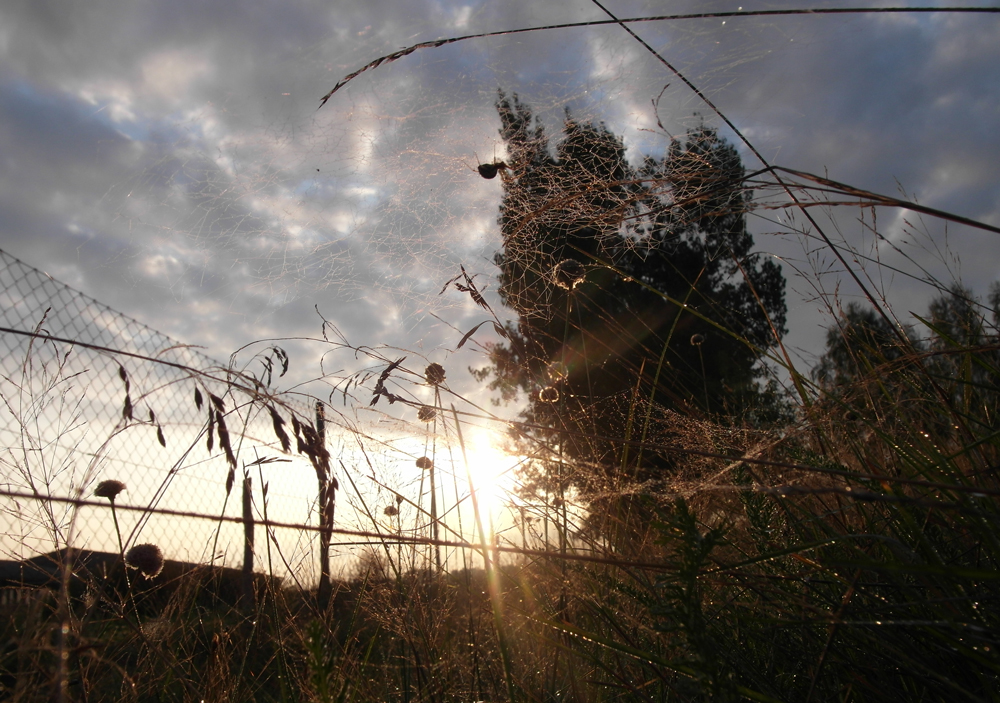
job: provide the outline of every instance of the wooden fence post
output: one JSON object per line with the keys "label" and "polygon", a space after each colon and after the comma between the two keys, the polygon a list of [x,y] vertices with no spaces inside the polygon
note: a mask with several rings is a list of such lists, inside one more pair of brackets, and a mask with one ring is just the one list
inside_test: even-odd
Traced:
{"label": "wooden fence post", "polygon": [[253,613],[255,609],[254,576],[253,568],[254,564],[254,532],[255,528],[252,507],[252,479],[244,468],[244,478],[242,486],[242,519],[244,530],[244,552],[242,572],[242,598],[244,612],[249,615]]}
{"label": "wooden fence post", "polygon": [[317,475],[319,492],[318,497],[320,536],[320,580],[318,594],[320,605],[325,608],[329,605],[331,596],[330,554],[335,503],[334,499],[336,483],[331,480],[329,454],[326,449],[325,434],[325,414],[323,402],[316,401],[316,428],[317,442],[315,467]]}

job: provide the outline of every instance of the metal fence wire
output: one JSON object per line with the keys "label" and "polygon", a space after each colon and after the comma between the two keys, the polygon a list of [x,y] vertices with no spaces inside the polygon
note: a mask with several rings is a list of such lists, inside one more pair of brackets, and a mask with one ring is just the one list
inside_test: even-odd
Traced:
{"label": "metal fence wire", "polygon": [[[270,531],[276,549],[267,565],[267,550],[258,550],[256,567],[277,573],[298,572],[299,579],[314,580],[319,562],[320,476],[326,450],[317,434],[316,406],[302,400],[267,396],[266,378],[253,379],[105,305],[0,250],[0,466],[0,528],[5,559],[25,558],[68,546],[97,551],[118,552],[118,530],[126,548],[137,543],[156,543],[168,559],[238,567],[243,558],[243,525],[218,520],[221,515],[238,518],[243,514],[243,484],[250,478],[252,509],[257,517],[310,529],[276,528]],[[105,480],[121,481],[127,487],[115,500],[146,510],[117,512],[117,532],[108,501],[94,496],[95,487]],[[108,502],[107,507],[46,500],[47,496]],[[163,515],[159,510],[197,513],[211,519]],[[272,351],[274,368],[282,364],[281,353]]]}

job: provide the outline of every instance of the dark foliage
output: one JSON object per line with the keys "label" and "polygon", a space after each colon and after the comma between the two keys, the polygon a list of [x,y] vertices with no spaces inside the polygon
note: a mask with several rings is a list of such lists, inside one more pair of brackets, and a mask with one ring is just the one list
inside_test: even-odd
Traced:
{"label": "dark foliage", "polygon": [[[746,228],[746,208],[751,195],[743,186],[744,170],[737,151],[705,125],[690,132],[684,142],[673,140],[664,159],[647,158],[639,169],[627,163],[623,142],[604,126],[580,123],[567,114],[562,139],[551,154],[546,134],[525,104],[501,94],[497,104],[509,157],[499,218],[505,245],[495,258],[501,272],[500,297],[520,318],[508,328],[510,342],[492,347],[491,366],[476,373],[508,402],[524,391],[531,396],[526,419],[551,430],[566,456],[610,470],[627,462],[629,439],[638,439],[643,430],[636,403],[653,404],[692,414],[746,418],[763,407],[760,357],[785,331],[784,278],[777,264],[752,252],[754,240]],[[646,456],[662,469],[669,461]]]}
{"label": "dark foliage", "polygon": [[848,420],[877,424],[885,432],[900,423],[919,426],[936,434],[948,433],[964,425],[967,431],[995,428],[1000,395],[996,382],[1000,361],[997,330],[1000,318],[1000,286],[994,284],[986,307],[969,290],[957,285],[931,301],[927,313],[919,318],[927,333],[921,338],[912,326],[895,326],[872,309],[854,302],[847,305],[834,325],[827,330],[826,349],[812,372],[828,405],[841,405]]}

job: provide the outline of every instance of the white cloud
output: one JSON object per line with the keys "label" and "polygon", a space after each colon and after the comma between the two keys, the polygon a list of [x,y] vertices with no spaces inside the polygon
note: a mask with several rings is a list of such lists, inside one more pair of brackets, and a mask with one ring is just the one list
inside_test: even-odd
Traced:
{"label": "white cloud", "polygon": [[173,104],[181,104],[188,100],[199,82],[210,80],[214,73],[214,67],[202,49],[196,48],[175,48],[153,54],[145,58],[141,66],[141,90]]}
{"label": "white cloud", "polygon": [[469,26],[469,21],[471,17],[473,9],[471,5],[462,5],[451,9],[452,16],[451,27],[458,30],[467,29]]}

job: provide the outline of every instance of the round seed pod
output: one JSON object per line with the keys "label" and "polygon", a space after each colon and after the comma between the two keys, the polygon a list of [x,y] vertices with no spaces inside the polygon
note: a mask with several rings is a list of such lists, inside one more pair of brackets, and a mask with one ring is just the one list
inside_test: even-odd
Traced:
{"label": "round seed pod", "polygon": [[155,544],[141,544],[133,546],[126,554],[125,559],[127,565],[139,571],[147,578],[151,579],[158,575],[163,568],[164,560],[161,550]]}
{"label": "round seed pod", "polygon": [[395,505],[389,505],[384,508],[384,514],[390,517],[398,515],[399,511]]}
{"label": "round seed pod", "polygon": [[693,346],[700,346],[704,343],[705,339],[704,335],[697,333],[690,338],[690,344]]}
{"label": "round seed pod", "polygon": [[117,495],[126,489],[125,483],[115,480],[104,480],[99,483],[94,492],[94,496],[108,499],[113,502]]}
{"label": "round seed pod", "polygon": [[433,468],[434,464],[433,460],[426,456],[421,456],[416,461],[416,465],[418,469],[427,470]]}
{"label": "round seed pod", "polygon": [[425,378],[428,384],[433,386],[437,386],[443,383],[446,377],[445,370],[439,363],[432,363],[425,368]]}
{"label": "round seed pod", "polygon": [[430,422],[434,420],[436,416],[436,408],[429,406],[422,406],[418,411],[418,419],[423,422]]}

